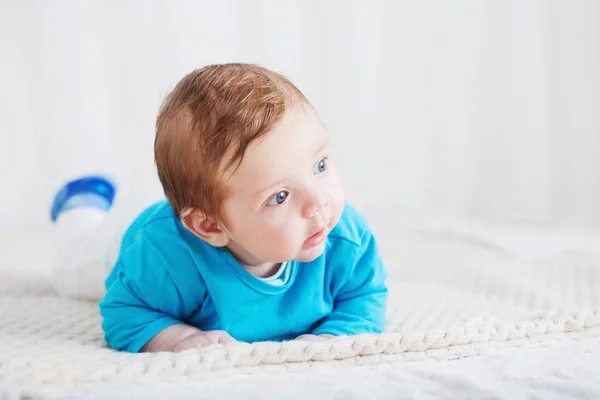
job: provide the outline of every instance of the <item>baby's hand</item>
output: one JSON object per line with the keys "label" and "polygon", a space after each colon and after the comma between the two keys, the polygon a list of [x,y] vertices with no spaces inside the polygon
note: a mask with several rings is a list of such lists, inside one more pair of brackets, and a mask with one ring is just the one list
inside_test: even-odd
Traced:
{"label": "baby's hand", "polygon": [[305,334],[296,338],[296,340],[300,340],[314,342],[320,342],[329,340],[334,338],[335,336],[334,335],[326,334],[315,335],[309,334]]}
{"label": "baby's hand", "polygon": [[229,344],[237,342],[227,332],[219,330],[215,330],[213,331],[203,331],[184,338],[173,347],[173,352],[179,352],[194,348],[204,347],[215,344]]}
{"label": "baby's hand", "polygon": [[174,324],[162,330],[144,345],[141,352],[178,352],[193,348],[207,346],[213,344],[226,344],[236,342],[233,338],[224,331],[202,331],[195,327],[184,324]]}

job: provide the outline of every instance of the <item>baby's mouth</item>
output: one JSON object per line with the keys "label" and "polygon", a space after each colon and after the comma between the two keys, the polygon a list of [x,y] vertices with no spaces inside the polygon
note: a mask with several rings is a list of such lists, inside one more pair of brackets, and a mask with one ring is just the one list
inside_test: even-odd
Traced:
{"label": "baby's mouth", "polygon": [[312,247],[317,246],[324,242],[325,239],[327,235],[327,227],[325,226],[315,233],[313,234],[304,241],[304,245],[308,247]]}

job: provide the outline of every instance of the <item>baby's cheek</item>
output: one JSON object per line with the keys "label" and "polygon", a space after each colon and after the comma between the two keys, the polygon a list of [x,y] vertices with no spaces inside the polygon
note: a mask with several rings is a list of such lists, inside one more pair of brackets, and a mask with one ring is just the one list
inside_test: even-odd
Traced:
{"label": "baby's cheek", "polygon": [[264,259],[270,259],[275,257],[281,250],[282,239],[280,234],[264,228],[257,228],[247,239],[246,243],[249,251],[259,258]]}
{"label": "baby's cheek", "polygon": [[332,181],[330,185],[328,185],[327,190],[327,195],[330,200],[330,205],[335,213],[339,208],[343,208],[343,204],[345,203],[345,194],[343,188],[340,181],[336,179]]}
{"label": "baby's cheek", "polygon": [[299,239],[299,232],[294,232],[287,228],[284,232],[279,232],[273,240],[274,245],[273,249],[277,254],[279,259],[288,259],[296,254],[301,243]]}

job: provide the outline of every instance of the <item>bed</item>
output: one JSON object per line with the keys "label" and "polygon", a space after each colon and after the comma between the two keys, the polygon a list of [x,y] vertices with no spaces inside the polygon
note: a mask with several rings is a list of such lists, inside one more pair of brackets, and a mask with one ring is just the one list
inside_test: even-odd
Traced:
{"label": "bed", "polygon": [[386,334],[343,338],[324,343],[288,342],[218,346],[176,354],[124,354],[108,349],[102,339],[96,303],[55,297],[47,269],[53,249],[48,235],[4,238],[0,251],[0,398],[84,398],[134,399],[139,398],[333,398],[338,399],[371,398],[600,398],[600,297],[600,231],[557,230],[547,227],[499,226],[464,223],[407,225],[393,228],[376,228],[383,256],[390,273],[390,305]]}

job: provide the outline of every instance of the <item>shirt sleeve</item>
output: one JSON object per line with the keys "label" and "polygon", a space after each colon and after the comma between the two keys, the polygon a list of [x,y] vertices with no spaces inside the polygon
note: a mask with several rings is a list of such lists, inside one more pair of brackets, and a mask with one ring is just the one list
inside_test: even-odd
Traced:
{"label": "shirt sleeve", "polygon": [[388,290],[386,286],[387,272],[380,257],[375,239],[369,231],[364,244],[353,260],[347,260],[351,265],[341,269],[346,272],[342,281],[344,282],[334,295],[332,312],[320,322],[319,326],[311,333],[315,335],[324,334],[331,334],[336,336],[366,334],[377,334],[382,332],[385,326]]}
{"label": "shirt sleeve", "polygon": [[102,327],[105,333],[105,339],[111,347],[118,350],[136,353],[153,337],[158,333],[169,326],[181,323],[187,314],[182,300],[182,296],[167,269],[168,261],[152,246],[147,243],[138,242],[133,244],[121,254],[111,278],[107,283],[107,292],[104,299],[100,304],[100,312],[103,318]]}

